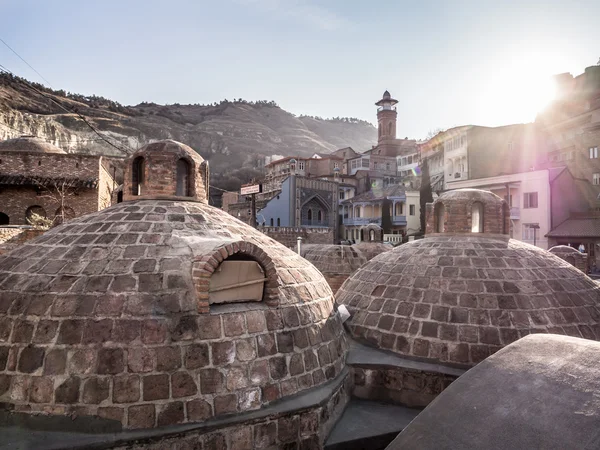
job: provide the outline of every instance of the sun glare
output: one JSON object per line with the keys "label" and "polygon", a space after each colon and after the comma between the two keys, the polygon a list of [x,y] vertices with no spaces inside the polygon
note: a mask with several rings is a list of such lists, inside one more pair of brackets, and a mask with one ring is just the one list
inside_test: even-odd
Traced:
{"label": "sun glare", "polygon": [[535,120],[536,115],[546,107],[552,100],[555,94],[555,87],[551,70],[546,71],[541,65],[530,63],[519,66],[515,65],[511,70],[498,71],[486,86],[482,100],[483,115],[488,119],[486,125],[493,126],[512,123],[530,122]]}

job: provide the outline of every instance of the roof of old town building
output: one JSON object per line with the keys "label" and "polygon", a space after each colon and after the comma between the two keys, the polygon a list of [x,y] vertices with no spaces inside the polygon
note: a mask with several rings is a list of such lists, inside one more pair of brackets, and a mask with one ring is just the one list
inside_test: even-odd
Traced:
{"label": "roof of old town building", "polygon": [[23,136],[18,138],[0,141],[0,152],[10,151],[21,152],[48,153],[52,153],[65,154],[66,152],[54,145],[39,138],[31,136]]}
{"label": "roof of old town building", "polygon": [[[530,333],[551,333],[596,339],[600,338],[598,325],[600,292],[598,285],[580,271],[551,253],[508,237],[509,210],[505,201],[490,192],[466,189],[443,193],[434,203],[427,205],[427,229],[425,238],[397,247],[374,258],[361,268],[342,285],[336,296],[338,302],[347,306],[352,315],[347,324],[352,336],[377,347],[392,351],[404,356],[468,366],[479,362],[502,347]],[[477,217],[483,232],[472,232]]]}
{"label": "roof of old town building", "polygon": [[[206,202],[208,170],[201,157],[191,148],[171,140],[150,144],[134,154],[127,165],[124,189],[128,201],[65,223],[0,258],[0,402],[13,405],[15,411],[64,415],[74,413],[117,420],[124,428],[148,428],[176,423],[202,421],[216,416],[252,410],[326,382],[342,372],[346,347],[343,331],[330,287],[312,264],[279,243]],[[264,273],[264,294],[261,302],[213,304],[210,300],[211,277],[220,271],[223,261],[256,261]],[[175,195],[180,182],[175,177],[182,158],[187,169],[187,196]]]}

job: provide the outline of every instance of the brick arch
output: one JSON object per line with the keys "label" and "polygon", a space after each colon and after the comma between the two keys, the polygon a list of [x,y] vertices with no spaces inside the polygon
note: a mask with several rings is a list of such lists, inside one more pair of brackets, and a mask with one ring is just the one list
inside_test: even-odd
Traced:
{"label": "brick arch", "polygon": [[198,313],[209,313],[209,291],[210,279],[214,272],[224,260],[235,254],[243,254],[258,262],[264,271],[267,279],[263,295],[263,302],[269,306],[274,307],[279,305],[278,285],[279,287],[277,272],[272,258],[263,250],[255,244],[245,241],[238,241],[217,247],[211,254],[200,257],[194,261],[192,271],[193,280],[196,292],[197,304]]}

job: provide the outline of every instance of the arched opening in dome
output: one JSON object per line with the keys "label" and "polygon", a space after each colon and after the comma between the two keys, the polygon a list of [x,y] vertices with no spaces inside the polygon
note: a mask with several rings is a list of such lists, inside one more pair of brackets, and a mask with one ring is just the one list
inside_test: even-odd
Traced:
{"label": "arched opening in dome", "polygon": [[503,218],[502,229],[502,233],[506,235],[510,234],[510,208],[507,202],[503,202]]}
{"label": "arched opening in dome", "polygon": [[9,225],[10,221],[10,219],[8,215],[4,213],[0,212],[0,225]]}
{"label": "arched opening in dome", "polygon": [[474,202],[471,207],[471,219],[472,223],[471,230],[474,233],[484,233],[484,208],[482,202]]}
{"label": "arched opening in dome", "polygon": [[191,196],[190,191],[191,167],[190,163],[184,158],[180,158],[177,162],[176,167],[176,196],[184,196],[188,197]]}
{"label": "arched opening in dome", "polygon": [[445,214],[445,207],[443,203],[439,202],[435,205],[434,212],[434,226],[435,232],[439,233],[443,233],[445,228],[444,226]]}
{"label": "arched opening in dome", "polygon": [[235,253],[222,261],[219,266],[215,269],[210,279],[209,286],[209,304],[239,303],[248,302],[259,302],[263,300],[264,290],[265,284],[267,280],[265,271],[261,264],[252,256],[245,253]]}
{"label": "arched opening in dome", "polygon": [[142,156],[138,156],[133,160],[132,165],[132,195],[136,196],[141,195],[143,190],[144,180],[145,161]]}
{"label": "arched opening in dome", "polygon": [[375,242],[375,232],[372,228],[370,231],[369,229],[369,241],[373,242],[374,240]]}
{"label": "arched opening in dome", "polygon": [[38,205],[34,205],[29,207],[28,207],[25,213],[26,223],[32,225],[43,225],[39,220],[40,218],[43,219],[47,218],[47,214],[44,208]]}
{"label": "arched opening in dome", "polygon": [[576,262],[574,257],[569,255],[569,256],[564,257],[565,261],[574,266],[576,266]]}

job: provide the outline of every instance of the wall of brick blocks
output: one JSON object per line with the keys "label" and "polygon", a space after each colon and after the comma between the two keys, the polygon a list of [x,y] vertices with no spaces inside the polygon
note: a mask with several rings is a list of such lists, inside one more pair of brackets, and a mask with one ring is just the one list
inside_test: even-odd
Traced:
{"label": "wall of brick blocks", "polygon": [[458,377],[439,373],[403,368],[377,367],[370,366],[368,367],[353,367],[354,381],[353,396],[364,399],[390,402],[413,408],[422,408],[428,405],[432,401]]}
{"label": "wall of brick blocks", "polygon": [[335,240],[334,231],[332,228],[306,228],[284,227],[259,227],[259,231],[274,239],[289,248],[296,249],[297,247],[297,238],[302,236],[302,244],[333,244]]}
{"label": "wall of brick blocks", "polygon": [[337,389],[324,405],[308,408],[302,412],[273,415],[265,419],[244,422],[228,427],[214,429],[208,432],[191,432],[170,438],[145,441],[140,439],[136,444],[120,447],[116,450],[136,450],[140,449],[157,450],[169,450],[173,448],[189,449],[222,450],[275,449],[320,450],[324,448],[324,441],[335,423],[341,415],[343,409],[349,399],[352,389],[352,377],[348,375],[341,386]]}
{"label": "wall of brick blocks", "polygon": [[101,157],[79,154],[50,154],[34,152],[0,152],[0,174],[7,175],[22,175],[32,177],[67,178],[88,179],[97,179],[99,174],[100,162]]}
{"label": "wall of brick blocks", "polygon": [[[9,225],[29,225],[26,220],[26,212],[29,207],[35,206],[39,206],[43,208],[48,218],[54,218],[60,206],[60,197],[51,191],[43,190],[39,190],[34,187],[10,186],[5,186],[0,189],[0,212],[9,216]],[[69,194],[65,202],[66,207],[72,208],[76,217],[98,211],[99,198],[97,189],[87,188],[81,188],[74,191],[74,195]]]}

